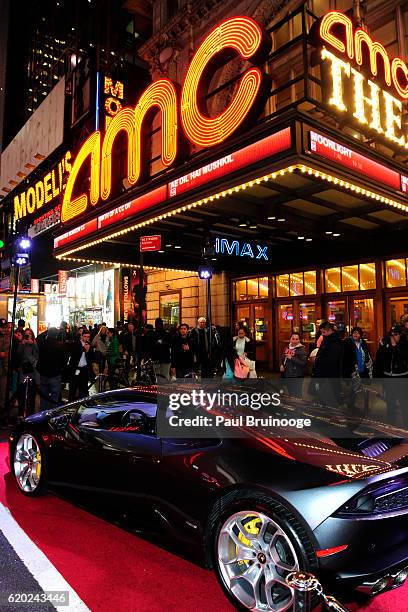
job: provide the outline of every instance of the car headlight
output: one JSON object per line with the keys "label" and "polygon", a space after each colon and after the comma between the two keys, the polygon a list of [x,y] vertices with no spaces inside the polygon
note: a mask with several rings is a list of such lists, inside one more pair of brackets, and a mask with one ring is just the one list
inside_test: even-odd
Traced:
{"label": "car headlight", "polygon": [[335,514],[335,516],[350,518],[354,516],[376,515],[408,509],[408,479],[405,477],[380,482],[365,489],[345,503]]}

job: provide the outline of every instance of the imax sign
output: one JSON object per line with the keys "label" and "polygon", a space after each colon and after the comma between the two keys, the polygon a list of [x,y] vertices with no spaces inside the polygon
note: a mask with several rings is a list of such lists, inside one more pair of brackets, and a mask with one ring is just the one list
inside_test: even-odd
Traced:
{"label": "imax sign", "polygon": [[252,244],[247,242],[218,237],[215,239],[215,250],[217,254],[244,257],[248,257],[252,259],[269,261],[268,250],[268,246],[266,245]]}

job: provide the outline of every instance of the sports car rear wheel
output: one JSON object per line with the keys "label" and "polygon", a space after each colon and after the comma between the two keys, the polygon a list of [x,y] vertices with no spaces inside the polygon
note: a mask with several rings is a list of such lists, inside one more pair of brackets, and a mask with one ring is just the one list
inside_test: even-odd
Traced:
{"label": "sports car rear wheel", "polygon": [[46,487],[44,469],[44,458],[40,443],[37,440],[31,433],[25,431],[18,439],[14,447],[13,460],[13,472],[17,483],[22,492],[31,496],[39,495],[44,492]]}
{"label": "sports car rear wheel", "polygon": [[273,500],[267,499],[263,503],[259,499],[237,500],[220,516],[215,533],[214,562],[216,573],[224,590],[237,609],[243,610],[249,609],[255,612],[283,612],[293,609],[294,599],[293,590],[286,585],[285,579],[290,572],[298,570],[310,571],[316,569],[310,561],[313,557],[310,543],[303,529],[284,507]]}

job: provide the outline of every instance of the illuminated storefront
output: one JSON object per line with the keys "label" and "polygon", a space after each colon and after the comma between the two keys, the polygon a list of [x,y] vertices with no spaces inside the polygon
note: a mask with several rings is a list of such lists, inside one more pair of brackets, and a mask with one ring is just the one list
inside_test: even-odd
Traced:
{"label": "illuminated storefront", "polygon": [[59,327],[61,321],[65,321],[72,325],[92,325],[104,322],[110,327],[115,327],[115,282],[118,283],[118,271],[113,269],[101,270],[99,266],[87,266],[83,268],[71,271],[67,280],[63,294],[59,282],[46,283],[45,288],[46,303],[45,314],[48,325]]}

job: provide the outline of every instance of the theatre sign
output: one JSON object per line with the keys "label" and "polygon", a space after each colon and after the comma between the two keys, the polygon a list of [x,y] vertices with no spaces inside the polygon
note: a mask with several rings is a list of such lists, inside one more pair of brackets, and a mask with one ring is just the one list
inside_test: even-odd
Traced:
{"label": "theatre sign", "polygon": [[319,48],[322,65],[323,91],[326,102],[340,112],[382,138],[392,146],[408,149],[408,135],[404,129],[402,120],[404,109],[404,104],[408,99],[408,67],[404,60],[398,57],[390,58],[386,49],[380,42],[374,41],[366,31],[360,28],[355,28],[351,19],[340,12],[331,11],[313,26],[312,38]]}

